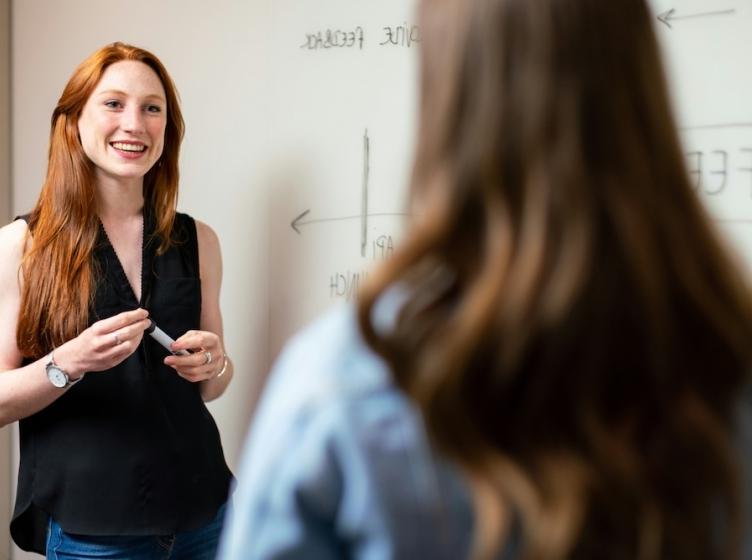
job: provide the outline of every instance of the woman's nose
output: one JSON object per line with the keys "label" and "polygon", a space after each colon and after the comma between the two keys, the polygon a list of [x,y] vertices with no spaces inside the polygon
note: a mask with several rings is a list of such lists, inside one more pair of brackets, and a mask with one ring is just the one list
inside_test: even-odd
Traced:
{"label": "woman's nose", "polygon": [[132,132],[141,132],[144,128],[144,115],[139,107],[131,105],[123,111],[122,116],[121,126],[125,131]]}

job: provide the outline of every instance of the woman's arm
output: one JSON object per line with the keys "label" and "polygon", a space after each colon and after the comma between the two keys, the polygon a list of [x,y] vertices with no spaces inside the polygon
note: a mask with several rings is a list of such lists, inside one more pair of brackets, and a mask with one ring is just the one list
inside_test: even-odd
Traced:
{"label": "woman's arm", "polygon": [[[0,330],[0,427],[38,412],[63,395],[71,387],[59,388],[54,386],[48,378],[45,366],[48,360],[46,356],[20,368],[23,358],[16,341],[16,331],[20,310],[22,283],[20,267],[26,241],[27,224],[18,220],[0,229],[0,322],[3,326]],[[54,362],[68,374],[71,380],[79,379],[85,372],[106,370],[120,362],[133,352],[140,342],[144,330],[149,324],[146,310],[136,310],[117,315],[94,324],[79,335],[54,350]],[[120,344],[115,344],[115,333]]]}
{"label": "woman's arm", "polygon": [[[184,349],[203,350],[187,357],[177,356],[167,356],[165,363],[176,369],[180,375],[192,382],[199,382],[201,394],[204,401],[210,401],[222,395],[233,377],[233,365],[228,357],[226,367],[224,362],[225,348],[223,338],[223,324],[219,301],[222,278],[222,261],[219,241],[216,234],[208,225],[196,220],[200,268],[202,305],[199,331],[189,331],[177,339],[173,346],[174,350]],[[207,364],[205,360],[206,352],[210,352],[212,361]]]}
{"label": "woman's arm", "polygon": [[[47,378],[43,358],[20,369],[22,357],[16,342],[16,331],[20,306],[21,287],[20,268],[27,228],[25,222],[18,220],[0,229],[0,323],[3,327],[0,331],[0,387],[0,427],[32,414],[45,407],[64,394],[65,390],[54,387]],[[76,376],[74,372],[68,372],[72,377]]]}

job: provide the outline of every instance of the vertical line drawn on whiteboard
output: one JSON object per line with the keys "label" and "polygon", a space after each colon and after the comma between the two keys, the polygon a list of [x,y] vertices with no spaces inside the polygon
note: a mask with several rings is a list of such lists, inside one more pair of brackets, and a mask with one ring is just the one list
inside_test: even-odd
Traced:
{"label": "vertical line drawn on whiteboard", "polygon": [[676,9],[672,8],[656,16],[657,19],[667,26],[669,29],[673,29],[671,22],[677,20],[692,19],[724,15],[734,15],[737,11],[734,9],[727,9],[715,11],[681,15],[676,15]]}
{"label": "vertical line drawn on whiteboard", "polygon": [[[751,173],[752,175],[752,167],[747,167],[743,166],[738,168],[738,171],[742,172]],[[752,154],[752,149],[748,148],[741,148],[740,151],[741,152],[745,154]]]}
{"label": "vertical line drawn on whiteboard", "polygon": [[368,235],[368,218],[377,217],[390,217],[409,216],[409,212],[379,212],[375,213],[369,211],[370,156],[370,138],[366,127],[362,140],[363,156],[363,169],[361,187],[361,214],[323,218],[310,219],[311,208],[305,210],[292,219],[290,226],[297,234],[301,235],[301,228],[308,225],[327,222],[351,220],[360,220],[360,252],[363,257],[367,257]]}
{"label": "vertical line drawn on whiteboard", "polygon": [[368,132],[365,128],[363,140],[363,171],[362,190],[361,213],[361,256],[365,258],[368,238],[367,235],[368,209],[369,164],[370,160],[370,146]]}

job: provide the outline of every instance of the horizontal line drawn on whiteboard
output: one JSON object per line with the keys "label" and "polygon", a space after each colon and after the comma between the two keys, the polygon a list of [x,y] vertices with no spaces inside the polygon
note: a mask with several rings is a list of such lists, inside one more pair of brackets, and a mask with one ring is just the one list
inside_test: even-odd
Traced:
{"label": "horizontal line drawn on whiteboard", "polygon": [[[301,233],[299,229],[302,226],[319,223],[340,221],[353,220],[362,220],[362,214],[328,218],[321,218],[304,220],[302,219],[310,213],[310,209],[303,212],[291,221],[290,226],[299,234]],[[406,212],[385,212],[381,213],[368,213],[369,217],[406,216],[410,215]]]}
{"label": "horizontal line drawn on whiteboard", "polygon": [[658,20],[665,24],[668,28],[673,29],[671,22],[677,20],[694,19],[706,17],[726,15],[734,15],[737,11],[733,9],[727,9],[709,12],[705,12],[690,14],[676,15],[676,9],[672,8],[656,16]]}
{"label": "horizontal line drawn on whiteboard", "polygon": [[712,220],[718,227],[723,229],[727,228],[731,229],[735,227],[739,228],[747,232],[747,226],[752,226],[752,219],[745,219],[741,218],[737,219],[731,218],[726,219],[724,218],[713,218]]}
{"label": "horizontal line drawn on whiteboard", "polygon": [[360,219],[360,251],[362,257],[366,257],[368,242],[368,226],[370,217],[408,216],[408,212],[384,212],[376,213],[370,212],[369,206],[370,160],[371,143],[367,128],[365,128],[362,140],[362,162],[363,166],[362,173],[360,215],[340,216],[324,218],[304,219],[310,214],[311,210],[307,208],[290,222],[291,227],[297,234],[301,234],[300,228],[305,225],[328,222]]}
{"label": "horizontal line drawn on whiteboard", "polygon": [[703,125],[696,125],[681,127],[678,129],[682,131],[699,130],[718,129],[741,128],[752,128],[752,122],[739,122],[735,123],[730,123],[707,124]]}

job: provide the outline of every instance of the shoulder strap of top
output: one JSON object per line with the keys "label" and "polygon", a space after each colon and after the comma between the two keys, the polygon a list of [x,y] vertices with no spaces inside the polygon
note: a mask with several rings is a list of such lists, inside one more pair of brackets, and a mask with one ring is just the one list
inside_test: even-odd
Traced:
{"label": "shoulder strap of top", "polygon": [[187,214],[177,212],[175,216],[175,222],[173,228],[173,239],[183,252],[189,256],[195,267],[195,272],[198,277],[200,268],[197,233],[196,224],[194,218]]}

